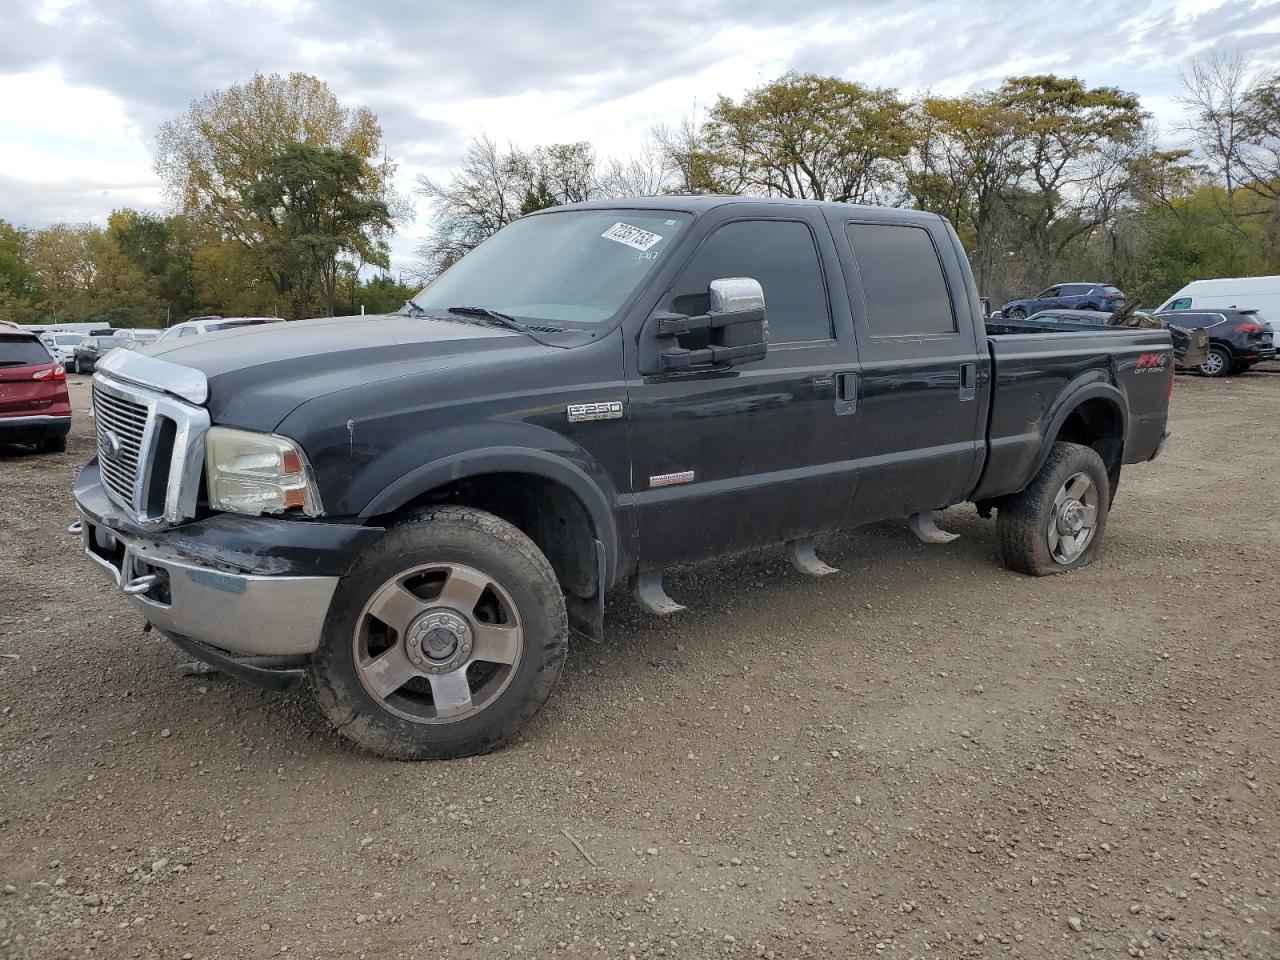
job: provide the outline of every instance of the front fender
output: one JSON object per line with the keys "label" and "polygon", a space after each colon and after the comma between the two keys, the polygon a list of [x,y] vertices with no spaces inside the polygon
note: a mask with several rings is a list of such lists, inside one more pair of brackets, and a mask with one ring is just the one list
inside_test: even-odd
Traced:
{"label": "front fender", "polygon": [[559,483],[571,491],[587,510],[598,538],[605,548],[606,583],[612,582],[618,563],[619,538],[610,497],[598,482],[580,467],[560,455],[539,449],[511,446],[494,446],[456,453],[422,465],[389,483],[361,510],[360,516],[366,518],[394,512],[429,491],[466,478],[495,473],[511,473],[537,476]]}

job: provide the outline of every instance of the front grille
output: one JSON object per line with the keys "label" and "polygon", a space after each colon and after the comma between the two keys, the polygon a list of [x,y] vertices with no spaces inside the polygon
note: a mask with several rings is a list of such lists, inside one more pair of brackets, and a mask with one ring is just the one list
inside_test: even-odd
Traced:
{"label": "front grille", "polygon": [[93,399],[96,426],[98,455],[103,484],[109,494],[121,505],[132,509],[136,501],[144,437],[148,420],[148,409],[145,405],[99,389],[95,383]]}
{"label": "front grille", "polygon": [[209,425],[208,411],[165,393],[117,380],[99,372],[93,380],[93,406],[95,419],[99,468],[104,492],[134,519],[144,524],[178,523],[195,515],[203,460],[203,444]]}

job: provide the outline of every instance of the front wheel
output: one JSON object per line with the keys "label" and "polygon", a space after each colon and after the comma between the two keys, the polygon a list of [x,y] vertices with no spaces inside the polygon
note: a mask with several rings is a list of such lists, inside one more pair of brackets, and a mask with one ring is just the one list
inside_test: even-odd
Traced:
{"label": "front wheel", "polygon": [[341,734],[373,754],[404,760],[455,758],[488,752],[511,740],[548,698],[566,660],[568,629],[564,598],[552,567],[534,543],[520,530],[490,513],[446,505],[417,513],[390,529],[341,582],[328,615],[323,638],[309,669],[318,704]]}
{"label": "front wheel", "polygon": [[1025,319],[1029,316],[1027,310],[1021,307],[1016,307],[1010,311],[1010,317],[1014,319]]}
{"label": "front wheel", "polygon": [[78,375],[80,375],[82,371],[80,362],[78,358],[73,360],[73,372]]}
{"label": "front wheel", "polygon": [[1227,376],[1231,371],[1232,366],[1230,353],[1223,347],[1214,345],[1210,347],[1207,358],[1200,366],[1201,373],[1207,376],[1216,378]]}
{"label": "front wheel", "polygon": [[1103,461],[1092,448],[1072,443],[1056,442],[1042,468],[1024,491],[1005,500],[999,508],[998,521],[1002,561],[1010,569],[1033,576],[1044,576],[1076,569],[1089,563],[1096,552],[1105,527],[1110,500],[1110,482]]}

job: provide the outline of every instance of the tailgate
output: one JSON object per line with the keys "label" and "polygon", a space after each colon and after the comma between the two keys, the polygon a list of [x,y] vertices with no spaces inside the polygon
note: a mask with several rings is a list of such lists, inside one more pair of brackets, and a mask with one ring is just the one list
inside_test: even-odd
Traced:
{"label": "tailgate", "polygon": [[36,374],[49,368],[46,364],[17,367],[0,367],[0,416],[13,416],[30,413],[49,406],[57,396],[60,388],[65,386],[60,382],[53,382],[48,379],[35,380]]}

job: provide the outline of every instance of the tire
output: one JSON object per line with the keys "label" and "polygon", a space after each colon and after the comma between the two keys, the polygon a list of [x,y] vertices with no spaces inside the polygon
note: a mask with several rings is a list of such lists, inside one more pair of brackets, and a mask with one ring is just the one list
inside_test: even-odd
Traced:
{"label": "tire", "polygon": [[55,453],[64,452],[67,447],[67,438],[65,436],[46,438],[40,442],[39,448],[42,452]]}
{"label": "tire", "polygon": [[1029,316],[1027,310],[1021,307],[1015,307],[1010,312],[1010,317],[1014,319],[1025,319]]}
{"label": "tire", "polygon": [[1232,372],[1232,361],[1230,353],[1226,348],[1218,345],[1211,345],[1209,349],[1209,356],[1204,363],[1200,365],[1199,370],[1203,375],[1216,378],[1226,377]]}
{"label": "tire", "polygon": [[372,754],[402,760],[457,758],[490,752],[511,740],[548,699],[561,673],[568,645],[568,621],[563,593],[549,561],[523,532],[497,517],[471,508],[440,506],[414,513],[392,528],[362,556],[338,585],[309,674],[318,704],[341,735]]}
{"label": "tire", "polygon": [[81,373],[81,365],[78,357],[73,360],[73,372],[78,375],[82,374]]}
{"label": "tire", "polygon": [[[1087,565],[1093,558],[1104,533],[1111,496],[1109,480],[1104,462],[1092,448],[1076,444],[1056,442],[1043,466],[1025,490],[1008,498],[999,506],[998,525],[1002,562],[1009,569],[1032,576],[1044,576],[1073,570]],[[1083,542],[1076,533],[1070,536],[1073,549],[1067,547],[1068,537],[1063,535],[1076,516],[1070,502],[1076,502],[1081,508],[1080,519],[1086,524],[1092,507],[1092,524]],[[1080,477],[1092,487],[1092,496],[1088,496]]]}

